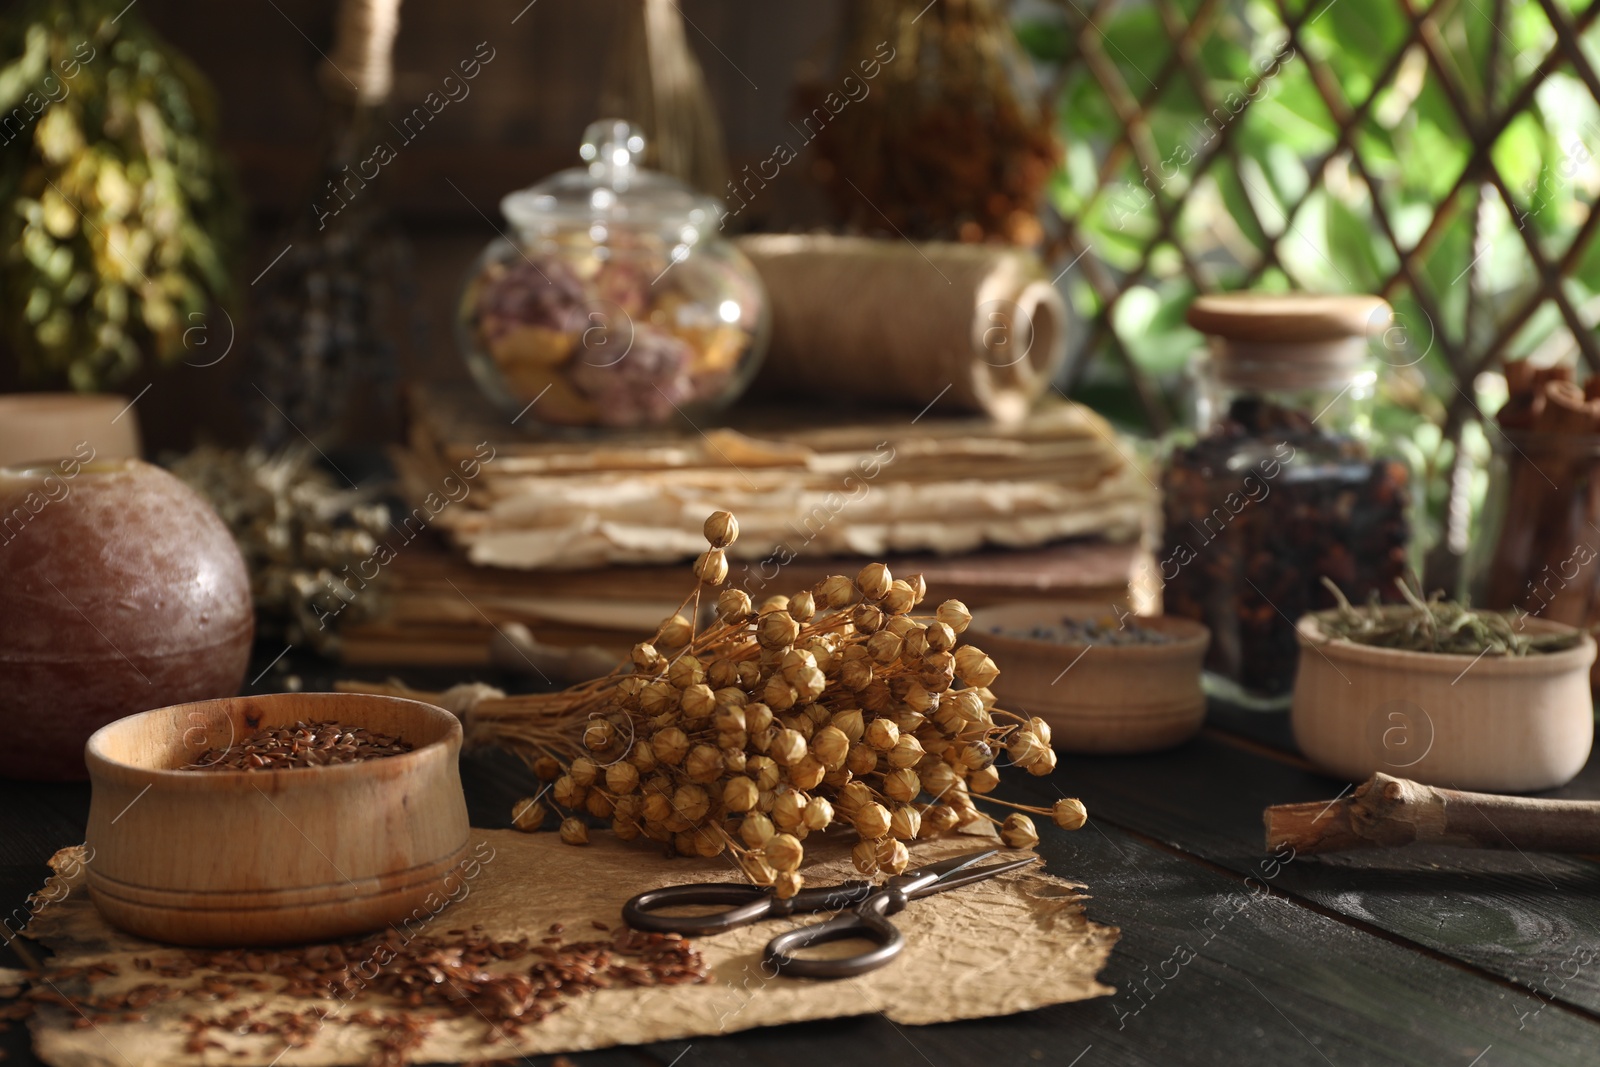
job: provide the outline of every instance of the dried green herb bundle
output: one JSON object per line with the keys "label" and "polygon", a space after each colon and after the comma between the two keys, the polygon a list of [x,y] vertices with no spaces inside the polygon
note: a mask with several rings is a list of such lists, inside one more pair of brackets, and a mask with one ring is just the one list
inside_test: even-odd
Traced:
{"label": "dried green herb bundle", "polygon": [[1316,614],[1322,630],[1330,636],[1370,646],[1410,651],[1473,656],[1487,655],[1516,657],[1561,651],[1577,646],[1586,632],[1577,629],[1543,633],[1529,632],[1515,613],[1472,610],[1469,604],[1444,601],[1438,591],[1424,600],[1418,591],[1399,578],[1396,583],[1405,599],[1406,605],[1380,605],[1375,602],[1362,609],[1354,608],[1338,587],[1324,576],[1323,581],[1339,602],[1337,608]]}

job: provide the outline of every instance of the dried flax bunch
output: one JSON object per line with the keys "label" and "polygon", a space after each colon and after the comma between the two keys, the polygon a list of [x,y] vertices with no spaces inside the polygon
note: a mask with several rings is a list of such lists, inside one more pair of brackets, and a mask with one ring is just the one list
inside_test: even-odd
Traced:
{"label": "dried flax bunch", "polygon": [[[738,537],[735,516],[718,511],[704,525],[710,547],[694,564],[702,585],[652,639],[633,648],[631,673],[617,673],[560,693],[479,701],[470,714],[473,735],[517,751],[550,786],[545,793],[566,813],[560,835],[574,845],[589,839],[581,813],[608,820],[620,839],[651,838],[684,855],[715,856],[729,849],[752,880],[789,897],[801,888],[805,837],[841,823],[855,828],[854,864],[865,874],[902,872],[909,862],[907,842],[981,819],[997,822],[1008,845],[1029,848],[1038,838],[1028,811],[1075,830],[1087,818],[1080,802],[1066,798],[1047,810],[984,797],[999,783],[998,756],[1038,776],[1056,767],[1048,724],[999,710],[988,688],[999,670],[982,650],[957,644],[971,617],[960,601],[946,601],[932,614],[915,614],[925,592],[921,576],[895,580],[884,564],[868,564],[855,579],[836,575],[791,596],[775,596],[756,606],[742,589],[725,588],[716,601],[716,621],[698,633],[693,624],[703,589],[722,585],[729,569],[723,552]],[[546,814],[542,800],[526,800],[513,813],[518,827],[537,830]],[[977,810],[978,799],[1019,809],[1000,822]]]}

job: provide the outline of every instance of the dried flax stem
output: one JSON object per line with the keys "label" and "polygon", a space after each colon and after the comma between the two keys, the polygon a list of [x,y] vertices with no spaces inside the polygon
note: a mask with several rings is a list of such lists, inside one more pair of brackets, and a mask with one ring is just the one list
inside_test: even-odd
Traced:
{"label": "dried flax stem", "polygon": [[1600,853],[1600,802],[1556,800],[1475,793],[1424,785],[1413,781],[1378,773],[1346,797],[1327,802],[1280,805],[1265,809],[1266,847],[1270,851],[1289,844],[1300,855],[1370,848],[1396,847],[1414,843],[1444,844],[1464,847],[1576,853]]}

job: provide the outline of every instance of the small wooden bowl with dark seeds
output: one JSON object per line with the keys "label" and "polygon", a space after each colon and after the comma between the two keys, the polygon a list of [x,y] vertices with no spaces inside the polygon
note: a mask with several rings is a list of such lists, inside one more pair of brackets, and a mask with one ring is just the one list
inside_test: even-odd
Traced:
{"label": "small wooden bowl with dark seeds", "polygon": [[1163,750],[1185,742],[1201,729],[1206,711],[1200,672],[1211,633],[1199,623],[1177,617],[1118,614],[1110,605],[1062,601],[1045,601],[993,606],[976,611],[964,636],[987,652],[1001,671],[991,687],[1002,707],[1018,714],[1040,717],[1051,725],[1054,747],[1065,752],[1121,754]]}
{"label": "small wooden bowl with dark seeds", "polygon": [[157,709],[112,722],[92,735],[84,751],[93,788],[87,837],[93,858],[86,870],[90,897],[108,922],[143,937],[186,945],[276,944],[324,940],[375,930],[408,917],[431,896],[444,896],[448,875],[467,852],[468,820],[457,767],[463,728],[449,711],[416,701],[365,694],[295,693],[220,699]]}

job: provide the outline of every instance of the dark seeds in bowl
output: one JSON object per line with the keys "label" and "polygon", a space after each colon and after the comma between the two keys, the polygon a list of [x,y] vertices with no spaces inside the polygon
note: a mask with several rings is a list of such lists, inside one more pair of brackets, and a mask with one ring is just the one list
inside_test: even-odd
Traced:
{"label": "dark seeds in bowl", "polygon": [[996,625],[989,628],[991,633],[1008,638],[1047,642],[1064,645],[1155,645],[1171,643],[1173,639],[1169,634],[1142,626],[1129,615],[1117,620],[1107,621],[1076,618],[1064,618],[1054,625],[1038,624],[1030,626],[1012,626]]}
{"label": "dark seeds in bowl", "polygon": [[235,741],[225,748],[210,749],[181,769],[200,771],[254,771],[314,767],[384,758],[412,751],[414,745],[400,738],[330,721],[307,722],[299,721],[292,725],[265,728]]}

